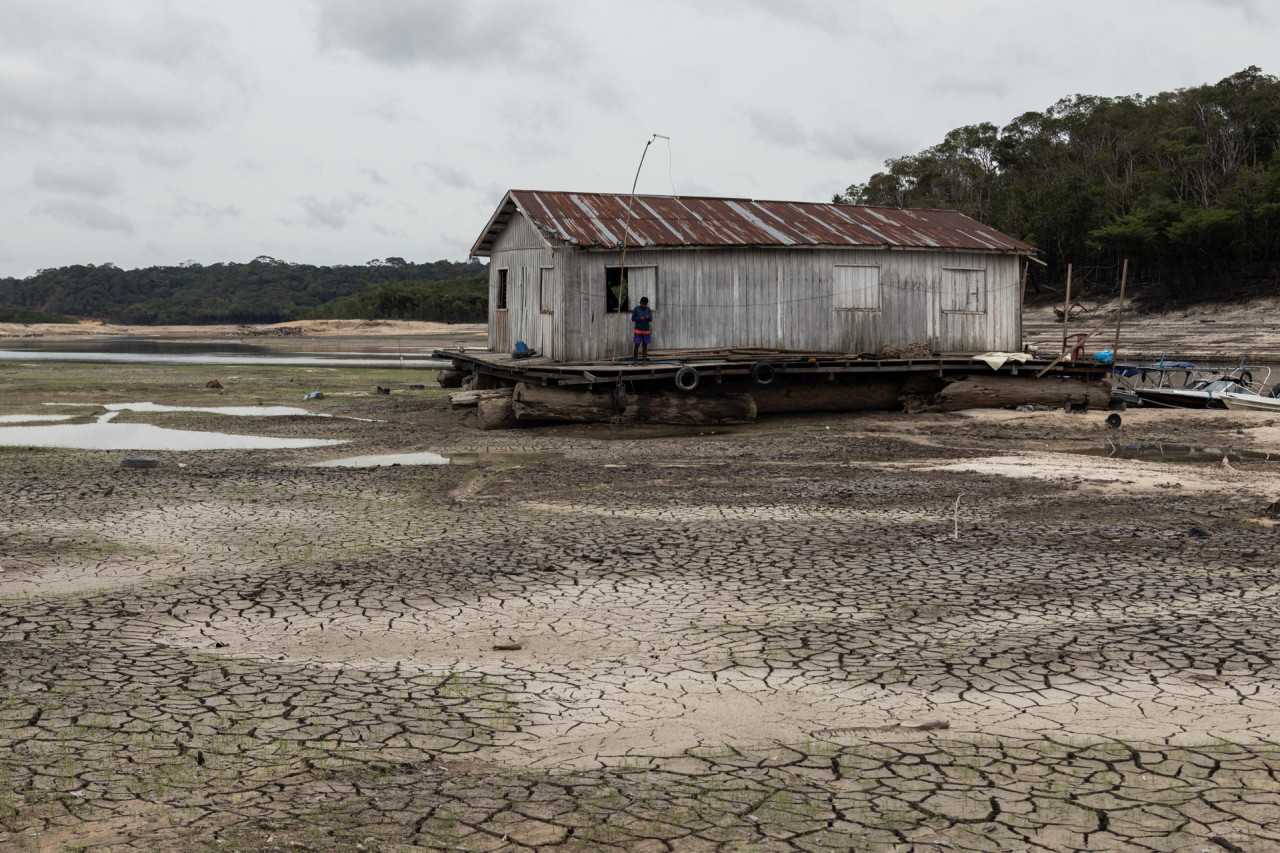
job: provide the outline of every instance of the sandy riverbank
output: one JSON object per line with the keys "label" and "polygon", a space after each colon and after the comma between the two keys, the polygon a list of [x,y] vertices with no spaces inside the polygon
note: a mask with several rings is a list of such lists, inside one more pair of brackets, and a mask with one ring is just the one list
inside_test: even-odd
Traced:
{"label": "sandy riverbank", "polygon": [[[1174,311],[1135,311],[1128,305],[1122,318],[1119,350],[1122,361],[1154,360],[1165,354],[1172,360],[1188,360],[1212,364],[1234,364],[1244,357],[1252,364],[1280,364],[1280,299],[1258,299],[1243,303],[1203,304]],[[1068,334],[1096,332],[1085,345],[1088,353],[1111,349],[1115,340],[1115,315],[1118,300],[1085,302],[1088,310],[1072,317]],[[1055,353],[1060,350],[1063,333],[1062,321],[1053,315],[1054,305],[1031,307],[1024,314],[1024,337],[1042,351]]]}
{"label": "sandy riverbank", "polygon": [[197,339],[228,337],[234,338],[297,335],[312,337],[411,336],[472,338],[485,336],[486,330],[484,324],[451,324],[390,320],[307,320],[263,325],[139,326],[107,324],[95,321],[88,321],[75,324],[32,324],[0,323],[0,337],[33,337],[114,336]]}

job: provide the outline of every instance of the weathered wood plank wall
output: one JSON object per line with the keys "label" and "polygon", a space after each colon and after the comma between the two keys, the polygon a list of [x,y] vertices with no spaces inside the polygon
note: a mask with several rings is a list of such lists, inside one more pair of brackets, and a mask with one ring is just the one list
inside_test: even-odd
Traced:
{"label": "weathered wood plank wall", "polygon": [[[515,216],[496,240],[490,261],[489,340],[492,351],[510,351],[518,340],[542,353],[553,347],[553,342],[543,337],[548,328],[554,329],[555,322],[545,323],[541,313],[540,281],[542,267],[554,267],[553,256],[524,216]],[[500,271],[505,269],[507,273],[507,308],[505,312],[497,308]],[[553,286],[559,287],[559,278],[552,274]]]}
{"label": "weathered wood plank wall", "polygon": [[[752,347],[847,352],[874,352],[882,345],[927,341],[938,351],[1014,350],[1021,347],[1018,256],[959,251],[847,249],[698,249],[654,250],[631,248],[626,263],[633,271],[632,300],[648,295],[655,310],[654,348]],[[620,252],[580,250],[563,245],[550,252],[524,216],[516,215],[495,243],[491,261],[491,307],[495,301],[499,269],[508,269],[508,307],[505,328],[499,328],[500,312],[490,308],[490,348],[506,352],[518,339],[563,361],[590,361],[631,354],[630,318],[606,312],[605,268],[620,265]],[[875,267],[880,289],[870,308],[837,309],[837,266]],[[554,290],[547,301],[540,299],[540,268],[552,267],[548,278]],[[875,278],[864,270],[852,277],[859,281]],[[541,310],[548,302],[554,307],[551,319]]]}
{"label": "weathered wood plank wall", "polygon": [[[1014,350],[1019,348],[1018,257],[977,253],[869,250],[799,250],[735,249],[727,250],[628,251],[628,267],[656,266],[654,348],[750,347],[872,353],[882,345],[927,341],[940,351]],[[609,342],[617,330],[616,315],[605,313],[604,268],[619,265],[618,252],[574,252],[574,268],[565,270],[565,291],[580,296],[568,308],[575,316],[566,326],[575,332],[563,349],[568,360],[592,360],[609,357]],[[874,266],[880,269],[879,310],[836,310],[834,298],[834,271],[837,264]],[[978,270],[983,274],[977,304],[944,299],[944,269]],[[629,342],[630,324],[624,315],[619,343]]]}

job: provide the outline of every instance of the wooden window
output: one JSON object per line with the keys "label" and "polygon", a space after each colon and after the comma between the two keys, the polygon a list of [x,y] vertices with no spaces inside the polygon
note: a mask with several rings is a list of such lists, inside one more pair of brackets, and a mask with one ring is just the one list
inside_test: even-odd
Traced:
{"label": "wooden window", "polygon": [[624,276],[622,267],[605,267],[606,301],[606,313],[630,312],[632,306],[631,293],[634,292],[637,298],[648,297],[650,308],[656,309],[658,282],[656,266],[628,267]]}
{"label": "wooden window", "polygon": [[506,310],[508,306],[508,269],[499,269],[497,286],[495,298],[495,306],[496,310]]}
{"label": "wooden window", "polygon": [[554,313],[554,268],[542,267],[539,273],[539,294],[540,312],[546,314]]}
{"label": "wooden window", "polygon": [[879,266],[867,265],[836,265],[834,269],[834,309],[839,310],[866,311],[879,311],[881,307],[881,270]]}
{"label": "wooden window", "polygon": [[973,269],[943,268],[942,273],[941,310],[945,312],[958,313],[984,313],[986,302],[986,269]]}

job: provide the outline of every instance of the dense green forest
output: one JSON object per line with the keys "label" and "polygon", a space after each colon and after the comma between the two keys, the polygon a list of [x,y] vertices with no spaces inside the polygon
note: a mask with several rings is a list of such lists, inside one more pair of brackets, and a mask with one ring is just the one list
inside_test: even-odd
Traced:
{"label": "dense green forest", "polygon": [[1070,262],[1078,294],[1110,294],[1118,287],[1120,260],[1130,258],[1130,285],[1145,284],[1165,298],[1192,300],[1226,294],[1280,293],[1280,79],[1250,67],[1215,84],[1145,96],[1103,97],[1079,95],[1062,99],[1044,111],[1022,114],[1000,129],[989,122],[957,128],[923,152],[886,161],[886,170],[834,197],[840,203],[956,209],[1038,248],[1049,267],[1032,269],[1031,292],[1042,282],[1061,282]]}
{"label": "dense green forest", "polygon": [[0,305],[0,322],[13,323],[55,323],[74,324],[76,320],[70,317],[18,307]]}
{"label": "dense green forest", "polygon": [[[484,264],[441,261],[419,264],[393,257],[360,265],[317,266],[287,262],[263,256],[246,263],[189,264],[126,270],[111,264],[79,265],[42,270],[26,279],[0,278],[0,311],[13,311],[16,318],[39,312],[94,318],[121,324],[162,325],[228,323],[272,323],[298,319],[327,317],[420,319],[447,322],[483,322],[487,315],[487,268]],[[18,322],[46,322],[50,320],[14,319]]]}

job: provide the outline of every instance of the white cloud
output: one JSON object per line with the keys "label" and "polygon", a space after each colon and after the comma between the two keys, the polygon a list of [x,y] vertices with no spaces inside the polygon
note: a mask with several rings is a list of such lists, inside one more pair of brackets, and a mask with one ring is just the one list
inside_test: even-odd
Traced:
{"label": "white cloud", "polygon": [[223,220],[237,218],[241,216],[243,212],[241,208],[235,205],[216,205],[203,201],[179,195],[175,200],[171,209],[172,216],[182,218],[194,218],[202,220],[208,223],[215,223]]}
{"label": "white cloud", "polygon": [[415,168],[425,171],[433,182],[454,189],[475,189],[475,183],[469,174],[465,171],[449,165],[427,162],[416,164]]}
{"label": "white cloud", "polygon": [[53,169],[38,167],[34,168],[33,183],[37,188],[55,192],[101,198],[112,196],[120,190],[116,170],[107,164],[79,169]]}
{"label": "white cloud", "polygon": [[401,0],[318,0],[317,30],[322,47],[352,51],[372,61],[397,68],[423,65],[470,68],[495,67],[550,70],[571,60],[578,53],[575,45],[563,40],[561,31],[551,23],[554,19],[542,5],[491,0],[434,0],[428,4]]}
{"label": "white cloud", "polygon": [[763,143],[782,148],[792,148],[842,160],[879,161],[903,152],[903,142],[894,131],[885,129],[876,123],[870,123],[868,128],[851,127],[845,119],[838,122],[829,120],[815,130],[807,130],[796,120],[783,115],[755,111],[748,114],[749,122],[756,135]]}
{"label": "white cloud", "polygon": [[291,224],[299,224],[314,228],[338,229],[347,226],[357,211],[370,205],[371,201],[365,196],[350,193],[344,196],[325,199],[321,199],[311,196],[297,198],[296,202],[302,210],[302,218],[288,218],[281,220]]}
{"label": "white cloud", "polygon": [[242,82],[226,50],[227,30],[221,24],[186,13],[188,7],[153,1],[120,5],[89,2],[35,2],[31,0],[7,0],[0,39],[0,131],[24,134],[40,133],[51,128],[129,128],[153,132],[206,125],[241,89]]}
{"label": "white cloud", "polygon": [[111,211],[102,205],[82,202],[60,200],[39,204],[33,212],[47,216],[61,224],[77,228],[99,231],[116,231],[130,234],[134,233],[134,227],[127,217]]}

